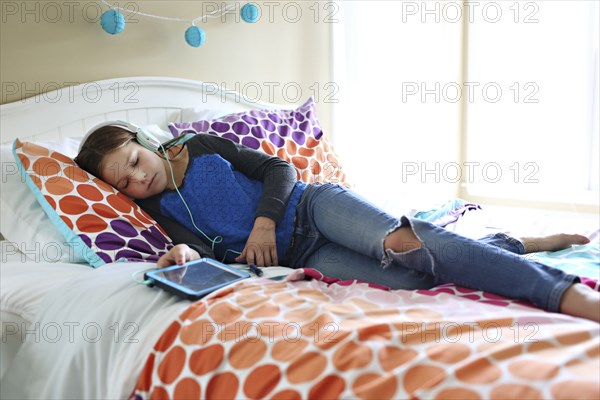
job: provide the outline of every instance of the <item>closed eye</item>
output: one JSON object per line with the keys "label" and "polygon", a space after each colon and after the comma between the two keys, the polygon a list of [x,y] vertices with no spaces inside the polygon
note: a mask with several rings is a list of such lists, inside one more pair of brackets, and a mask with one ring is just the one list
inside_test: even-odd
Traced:
{"label": "closed eye", "polygon": [[[128,187],[129,181],[129,177],[126,177],[125,179],[124,186],[123,184],[122,189],[126,189]],[[139,158],[135,157],[137,158],[133,161],[135,162],[130,163],[131,167],[136,167],[138,163],[139,159]]]}

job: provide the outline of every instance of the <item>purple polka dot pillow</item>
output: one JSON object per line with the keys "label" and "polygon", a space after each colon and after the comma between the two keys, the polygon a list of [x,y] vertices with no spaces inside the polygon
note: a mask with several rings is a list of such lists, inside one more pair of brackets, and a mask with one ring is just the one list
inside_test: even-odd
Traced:
{"label": "purple polka dot pillow", "polygon": [[22,143],[17,139],[14,144],[13,151],[16,162],[26,183],[49,218],[64,238],[70,249],[85,260],[93,267],[120,260],[156,262],[173,244],[167,234],[151,217],[128,198],[109,185],[78,167],[72,159],[60,153],[29,142]]}
{"label": "purple polka dot pillow", "polygon": [[169,124],[169,129],[174,136],[191,133],[198,133],[216,135],[280,158],[293,164],[297,172],[298,179],[308,183],[318,182],[327,183],[339,183],[350,187],[333,148],[323,136],[323,132],[316,116],[316,105],[311,97],[304,104],[293,110],[253,110],[231,114],[217,119],[195,121]]}

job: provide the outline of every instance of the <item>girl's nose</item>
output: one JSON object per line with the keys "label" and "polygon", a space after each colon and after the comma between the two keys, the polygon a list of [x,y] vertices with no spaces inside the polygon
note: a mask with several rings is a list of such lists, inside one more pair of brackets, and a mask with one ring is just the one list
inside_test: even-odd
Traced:
{"label": "girl's nose", "polygon": [[147,178],[147,174],[143,172],[139,171],[137,171],[130,176],[130,180],[131,180],[136,183],[143,183],[145,182]]}

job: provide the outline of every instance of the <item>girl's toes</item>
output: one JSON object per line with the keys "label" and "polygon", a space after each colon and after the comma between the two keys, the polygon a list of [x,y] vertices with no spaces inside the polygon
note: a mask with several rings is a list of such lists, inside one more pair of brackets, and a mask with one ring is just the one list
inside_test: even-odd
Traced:
{"label": "girl's toes", "polygon": [[590,243],[590,239],[588,237],[581,235],[575,235],[577,239],[577,241],[573,244],[577,244],[581,245]]}
{"label": "girl's toes", "polygon": [[563,240],[565,244],[574,245],[582,245],[590,243],[590,239],[585,236],[578,234],[563,234]]}

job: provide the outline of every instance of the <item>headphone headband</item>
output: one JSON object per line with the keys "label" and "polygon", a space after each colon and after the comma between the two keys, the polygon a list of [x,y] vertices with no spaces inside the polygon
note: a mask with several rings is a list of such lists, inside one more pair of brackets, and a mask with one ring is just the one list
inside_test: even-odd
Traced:
{"label": "headphone headband", "polygon": [[120,127],[130,132],[135,134],[136,140],[142,146],[154,152],[158,150],[161,144],[161,142],[153,135],[136,125],[120,120],[116,120],[114,121],[108,121],[98,124],[89,130],[82,140],[79,147],[78,152],[79,153],[83,147],[89,136],[101,128],[108,126],[113,126]]}

